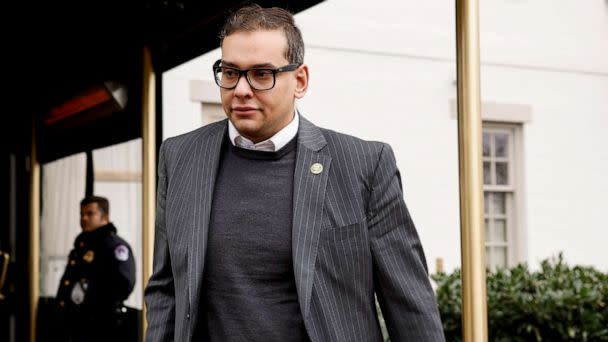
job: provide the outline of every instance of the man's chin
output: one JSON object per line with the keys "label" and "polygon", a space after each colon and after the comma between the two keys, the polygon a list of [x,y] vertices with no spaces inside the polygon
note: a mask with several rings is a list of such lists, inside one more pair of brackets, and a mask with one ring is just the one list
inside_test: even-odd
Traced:
{"label": "man's chin", "polygon": [[258,135],[259,135],[259,125],[251,120],[239,120],[235,123],[234,121],[233,123],[235,127],[239,133],[240,134],[248,138],[250,137],[254,137]]}
{"label": "man's chin", "polygon": [[231,114],[230,120],[232,121],[235,126],[244,125],[257,125],[255,124],[259,121],[258,117],[256,121],[256,117],[252,115],[237,115],[233,114],[232,116]]}

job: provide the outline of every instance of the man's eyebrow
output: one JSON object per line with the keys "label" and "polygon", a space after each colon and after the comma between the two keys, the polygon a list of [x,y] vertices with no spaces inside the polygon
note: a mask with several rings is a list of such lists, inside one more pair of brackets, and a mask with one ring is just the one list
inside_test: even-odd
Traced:
{"label": "man's eyebrow", "polygon": [[263,63],[261,64],[256,64],[251,67],[252,68],[276,68],[274,64],[270,63]]}
{"label": "man's eyebrow", "polygon": [[[274,64],[270,63],[259,63],[261,64],[256,64],[250,67],[251,68],[271,68],[273,69],[277,67]],[[227,61],[222,60],[221,63],[222,66],[233,67],[238,69],[240,67],[235,64]]]}
{"label": "man's eyebrow", "polygon": [[236,64],[222,60],[221,61],[221,65],[224,66],[239,68],[238,67]]}

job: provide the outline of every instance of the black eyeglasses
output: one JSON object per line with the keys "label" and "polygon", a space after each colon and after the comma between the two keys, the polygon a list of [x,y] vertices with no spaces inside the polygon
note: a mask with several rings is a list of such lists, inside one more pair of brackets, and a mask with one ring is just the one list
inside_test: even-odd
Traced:
{"label": "black eyeglasses", "polygon": [[216,84],[220,87],[226,89],[235,89],[242,75],[244,75],[248,83],[253,90],[267,90],[272,89],[275,85],[277,73],[293,71],[298,68],[301,64],[290,64],[276,69],[268,68],[252,68],[243,70],[232,67],[220,66],[222,60],[217,60],[213,66],[213,70]]}

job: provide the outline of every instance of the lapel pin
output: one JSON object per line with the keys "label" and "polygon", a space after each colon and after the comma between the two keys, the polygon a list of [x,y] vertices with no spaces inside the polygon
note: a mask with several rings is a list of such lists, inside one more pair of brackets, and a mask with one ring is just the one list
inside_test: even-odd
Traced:
{"label": "lapel pin", "polygon": [[323,165],[319,163],[314,163],[311,167],[310,169],[311,173],[316,174],[320,174],[323,170]]}

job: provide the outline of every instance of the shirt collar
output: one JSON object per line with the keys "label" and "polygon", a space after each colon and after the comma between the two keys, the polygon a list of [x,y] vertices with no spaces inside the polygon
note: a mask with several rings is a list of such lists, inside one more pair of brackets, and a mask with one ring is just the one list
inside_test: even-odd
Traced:
{"label": "shirt collar", "polygon": [[231,121],[228,120],[229,139],[233,145],[252,150],[277,151],[283,147],[296,136],[299,126],[299,115],[296,109],[294,112],[294,116],[291,122],[285,127],[268,139],[258,143],[254,143],[250,140],[240,135],[238,131]]}

